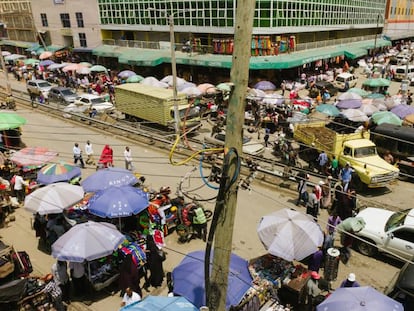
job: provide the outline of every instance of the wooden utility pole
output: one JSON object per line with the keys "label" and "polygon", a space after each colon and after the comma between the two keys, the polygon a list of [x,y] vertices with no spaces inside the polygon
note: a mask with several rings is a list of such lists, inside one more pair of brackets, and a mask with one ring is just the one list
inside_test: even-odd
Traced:
{"label": "wooden utility pole", "polygon": [[[229,107],[227,114],[226,137],[225,145],[227,150],[232,147],[236,148],[241,157],[242,151],[242,143],[246,90],[248,85],[249,71],[249,63],[251,55],[251,43],[254,13],[255,9],[255,0],[242,0],[237,1],[235,33],[234,40],[234,47],[231,72],[231,80],[234,84],[234,90],[230,96]],[[226,302],[230,259],[232,248],[232,241],[235,215],[237,204],[237,194],[238,182],[236,182],[227,190],[223,191],[224,183],[221,182],[220,187],[219,196],[216,203],[216,211],[218,205],[222,205],[223,209],[219,216],[217,225],[215,229],[213,264],[211,271],[210,285],[207,289],[207,305],[211,311],[222,311],[226,310]],[[230,179],[236,173],[237,165],[232,161],[229,165],[227,175]],[[222,170],[225,174],[225,163]],[[224,194],[221,199],[220,193]]]}

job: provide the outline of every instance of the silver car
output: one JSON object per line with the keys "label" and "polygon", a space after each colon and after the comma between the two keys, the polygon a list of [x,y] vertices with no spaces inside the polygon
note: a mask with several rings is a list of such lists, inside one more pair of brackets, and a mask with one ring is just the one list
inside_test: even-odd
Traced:
{"label": "silver car", "polygon": [[55,101],[60,103],[64,105],[68,105],[75,102],[75,100],[79,95],[74,92],[69,88],[63,87],[54,87],[50,89],[49,94],[49,101]]}

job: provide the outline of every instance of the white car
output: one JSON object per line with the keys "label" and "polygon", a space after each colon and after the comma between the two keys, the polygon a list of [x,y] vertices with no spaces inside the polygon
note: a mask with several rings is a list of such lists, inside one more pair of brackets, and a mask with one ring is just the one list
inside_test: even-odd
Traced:
{"label": "white car", "polygon": [[[356,247],[358,251],[367,256],[372,256],[379,252],[387,253],[392,255],[396,255],[409,260],[414,257],[414,209],[406,209],[408,210],[394,212],[382,209],[369,207],[361,211],[356,217],[362,217],[366,224],[363,230],[355,234],[363,240],[356,241]],[[369,242],[370,244],[363,242],[365,241]],[[371,244],[376,246],[369,245]]]}
{"label": "white car", "polygon": [[70,104],[64,108],[64,112],[80,113],[87,112],[89,108],[96,109],[98,113],[101,113],[114,110],[114,107],[112,103],[106,101],[104,97],[92,94],[83,94],[75,99],[74,103]]}
{"label": "white car", "polygon": [[[257,141],[252,140],[250,137],[244,136],[243,139],[243,144],[242,149],[243,153],[245,153],[251,155],[256,155],[254,156],[261,155],[265,150],[265,148],[263,144]],[[205,136],[204,139],[205,143],[216,146],[224,146],[225,144],[225,134],[223,133],[218,133],[211,136]]]}

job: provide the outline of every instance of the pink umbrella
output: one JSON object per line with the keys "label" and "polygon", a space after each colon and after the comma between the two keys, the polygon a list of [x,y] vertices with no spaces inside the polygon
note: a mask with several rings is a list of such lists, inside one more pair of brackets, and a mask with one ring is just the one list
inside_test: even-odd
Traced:
{"label": "pink umbrella", "polygon": [[69,64],[62,69],[63,72],[74,71],[78,70],[78,69],[83,66],[78,65],[80,64],[71,63]]}
{"label": "pink umbrella", "polygon": [[39,55],[39,59],[41,60],[46,59],[54,55],[53,54],[53,53],[49,51],[45,51],[43,52]]}
{"label": "pink umbrella", "polygon": [[197,87],[202,93],[213,94],[217,92],[217,88],[213,85],[208,83],[204,83],[197,86]]}

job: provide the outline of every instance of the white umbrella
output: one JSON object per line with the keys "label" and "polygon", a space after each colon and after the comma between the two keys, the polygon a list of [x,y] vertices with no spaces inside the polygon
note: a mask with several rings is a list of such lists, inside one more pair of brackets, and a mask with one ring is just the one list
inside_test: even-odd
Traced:
{"label": "white umbrella", "polygon": [[2,51],[2,56],[7,56],[11,55],[11,53],[7,51]]}
{"label": "white umbrella", "polygon": [[372,104],[364,104],[358,109],[365,114],[365,115],[370,116],[374,113],[379,111],[379,109],[376,105]]}
{"label": "white umbrella", "polygon": [[168,84],[160,81],[154,77],[150,76],[145,78],[139,83],[146,85],[157,87],[166,88],[168,88]]}
{"label": "white umbrella", "polygon": [[363,98],[358,94],[353,92],[347,92],[345,93],[344,93],[339,96],[338,95],[338,100],[355,100],[359,99],[359,100]]}
{"label": "white umbrella", "polygon": [[41,215],[61,213],[64,209],[80,201],[84,196],[84,191],[81,186],[77,186],[64,182],[60,183],[55,183],[41,188],[28,195],[25,199],[24,204],[25,209],[33,213],[38,213]]}
{"label": "white umbrella", "polygon": [[182,90],[180,90],[180,93],[183,93],[187,95],[188,96],[199,96],[203,93],[196,87],[188,87]]}
{"label": "white umbrella", "polygon": [[51,71],[65,67],[70,64],[68,63],[53,63],[55,64],[51,64],[50,67],[49,65],[47,69],[50,71]]}
{"label": "white umbrella", "polygon": [[323,233],[319,225],[309,216],[294,210],[286,208],[263,217],[258,226],[257,231],[260,239],[270,254],[284,259],[290,261],[295,260],[301,260],[314,253],[323,242]]}
{"label": "white umbrella", "polygon": [[356,122],[363,122],[368,121],[369,118],[368,117],[364,112],[358,109],[345,109],[341,111],[341,114],[347,118],[348,120]]}
{"label": "white umbrella", "polygon": [[[173,76],[171,75],[169,75],[160,80],[160,82],[162,82],[168,84],[169,86],[173,86]],[[182,85],[188,82],[185,79],[178,77],[176,79],[177,84],[177,88]]]}
{"label": "white umbrella", "polygon": [[76,68],[76,73],[86,75],[90,73],[91,71],[89,67],[86,67],[83,66],[79,67],[77,70]]}
{"label": "white umbrella", "polygon": [[103,223],[88,221],[88,222],[75,225],[58,239],[52,246],[52,256],[58,260],[76,262],[91,261],[112,254],[125,239],[124,235],[118,231],[114,225],[102,222]]}

